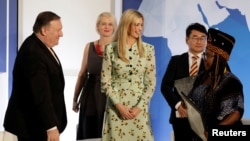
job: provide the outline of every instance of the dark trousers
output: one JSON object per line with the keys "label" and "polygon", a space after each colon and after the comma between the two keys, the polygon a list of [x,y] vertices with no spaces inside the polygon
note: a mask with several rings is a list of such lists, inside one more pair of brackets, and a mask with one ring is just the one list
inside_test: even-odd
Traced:
{"label": "dark trousers", "polygon": [[172,125],[174,132],[174,137],[175,141],[183,141],[184,138],[185,140],[186,141],[195,141],[197,137],[197,136],[191,128],[187,118],[177,118],[179,119],[175,119],[174,123],[172,123]]}
{"label": "dark trousers", "polygon": [[79,123],[77,131],[77,140],[87,139],[94,138],[100,138],[102,134],[102,129],[103,119],[98,119],[97,116],[90,116],[83,118],[79,118],[81,121]]}
{"label": "dark trousers", "polygon": [[23,137],[17,136],[18,140],[19,141],[47,141],[47,134],[45,135],[32,135],[28,137]]}
{"label": "dark trousers", "polygon": [[47,141],[47,139],[39,139],[35,138],[37,139],[27,138],[18,138],[18,141]]}

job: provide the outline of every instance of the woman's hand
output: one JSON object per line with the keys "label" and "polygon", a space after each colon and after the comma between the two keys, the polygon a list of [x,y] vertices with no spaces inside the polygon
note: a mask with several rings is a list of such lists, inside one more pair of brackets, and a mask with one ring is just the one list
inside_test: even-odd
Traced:
{"label": "woman's hand", "polygon": [[132,119],[135,117],[130,113],[129,108],[128,108],[122,104],[120,103],[119,103],[115,105],[116,109],[119,111],[121,118],[125,120]]}
{"label": "woman's hand", "polygon": [[141,111],[142,110],[138,107],[134,107],[129,110],[129,111],[133,116],[134,119]]}

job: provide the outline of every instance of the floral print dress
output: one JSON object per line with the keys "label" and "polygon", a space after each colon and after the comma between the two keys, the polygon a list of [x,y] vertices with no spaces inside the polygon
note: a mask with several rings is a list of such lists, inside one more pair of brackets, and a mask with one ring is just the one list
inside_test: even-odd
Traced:
{"label": "floral print dress", "polygon": [[[143,58],[140,58],[137,46],[137,43],[133,44],[131,48],[126,50],[126,56],[129,60],[129,63],[127,63],[118,58],[117,47],[115,41],[107,46],[105,52],[103,60],[101,76],[101,83],[102,91],[107,95],[107,101],[104,120],[104,127],[102,135],[102,141],[154,141],[153,134],[151,128],[150,118],[149,111],[149,103],[154,92],[155,88],[156,80],[155,59],[155,55],[154,48],[151,44],[143,43],[145,53]],[[136,106],[142,109],[138,116],[133,119],[129,120],[125,120],[121,118],[119,113],[114,105],[118,103],[121,103],[129,108]]]}

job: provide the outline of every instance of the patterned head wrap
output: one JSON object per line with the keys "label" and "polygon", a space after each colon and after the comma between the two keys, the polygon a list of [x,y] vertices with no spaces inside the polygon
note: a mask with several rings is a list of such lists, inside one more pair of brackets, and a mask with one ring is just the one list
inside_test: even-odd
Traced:
{"label": "patterned head wrap", "polygon": [[207,48],[212,51],[218,54],[224,58],[224,59],[228,61],[229,59],[230,54],[233,48],[235,41],[234,37],[230,35],[219,30],[213,29],[214,28],[209,28],[208,31]]}

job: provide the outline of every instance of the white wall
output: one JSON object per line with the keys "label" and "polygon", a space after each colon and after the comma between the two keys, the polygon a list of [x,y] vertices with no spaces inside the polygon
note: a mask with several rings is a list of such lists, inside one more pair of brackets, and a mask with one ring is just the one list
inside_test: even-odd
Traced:
{"label": "white wall", "polygon": [[47,10],[53,11],[59,15],[62,19],[64,36],[61,38],[58,46],[54,48],[56,52],[59,57],[64,69],[65,75],[75,75],[80,68],[82,57],[83,49],[87,42],[95,40],[98,38],[95,27],[96,19],[99,14],[104,11],[110,11],[115,14],[119,14],[119,10],[117,8],[117,4],[120,1],[110,0],[56,0],[44,0],[40,1],[30,0],[24,0],[19,2],[19,42],[19,46],[26,37],[32,33],[32,27],[36,17],[38,13],[42,11]]}
{"label": "white wall", "polygon": [[7,106],[8,98],[8,73],[0,73],[0,131],[4,130],[3,129],[3,123],[5,112]]}
{"label": "white wall", "polygon": [[[78,115],[72,111],[72,103],[74,88],[78,71],[79,71],[82,59],[83,50],[86,44],[91,41],[98,39],[98,35],[96,32],[95,26],[97,17],[101,12],[105,11],[109,11],[115,14],[118,22],[121,12],[121,6],[122,0],[43,0],[39,1],[35,0],[19,0],[18,3],[18,31],[18,46],[20,46],[24,39],[32,33],[32,27],[34,23],[36,16],[42,11],[52,11],[58,14],[61,18],[63,25],[63,30],[64,36],[60,40],[58,46],[54,48],[62,64],[65,77],[65,95],[68,118],[68,124],[66,129],[63,133],[61,137],[61,141],[75,141],[76,130],[76,125],[78,121]],[[0,73],[0,131],[3,130],[3,120],[5,112],[8,99],[8,74],[13,71],[8,69],[6,73]],[[7,48],[8,51],[8,45]]]}

